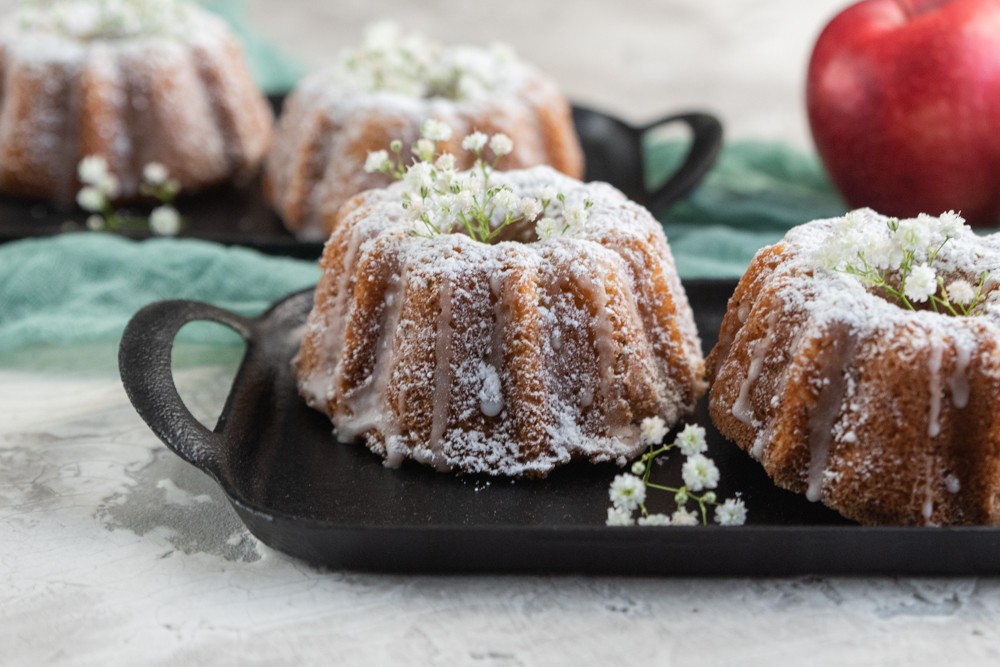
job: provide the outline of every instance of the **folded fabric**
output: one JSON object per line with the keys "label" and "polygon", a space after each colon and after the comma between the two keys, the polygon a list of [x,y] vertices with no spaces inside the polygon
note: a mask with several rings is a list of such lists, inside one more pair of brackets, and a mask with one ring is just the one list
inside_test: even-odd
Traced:
{"label": "folded fabric", "polygon": [[[164,299],[192,299],[206,302],[246,315],[257,315],[283,296],[315,284],[320,273],[315,262],[266,256],[251,250],[186,239],[153,239],[139,243],[115,235],[96,233],[73,233],[50,238],[24,240],[0,245],[0,364],[22,366],[46,348],[95,344],[113,355],[127,320],[145,304]],[[232,343],[238,340],[233,333],[217,325],[184,327],[183,340],[199,343]]]}

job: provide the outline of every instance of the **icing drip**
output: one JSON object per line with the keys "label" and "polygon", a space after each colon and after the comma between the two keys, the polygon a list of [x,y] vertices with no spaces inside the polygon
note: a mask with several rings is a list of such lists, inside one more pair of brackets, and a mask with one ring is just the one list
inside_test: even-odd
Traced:
{"label": "icing drip", "polygon": [[599,283],[588,276],[580,275],[579,285],[585,290],[595,309],[595,314],[593,323],[594,343],[598,357],[598,364],[600,376],[600,391],[602,396],[612,396],[615,379],[614,367],[615,355],[614,330],[608,311],[609,300],[604,282],[606,277],[603,271],[598,276]]}
{"label": "icing drip", "polygon": [[932,439],[940,434],[940,421],[942,390],[940,374],[943,354],[943,346],[938,340],[931,338],[930,353],[928,364],[929,374],[929,387],[930,401],[928,423],[928,434]]}
{"label": "icing drip", "polygon": [[354,274],[361,230],[360,226],[355,226],[352,230],[338,278],[334,306],[331,310],[324,338],[324,344],[320,349],[328,351],[329,357],[335,364],[333,387],[339,386],[342,373],[342,360],[341,353],[343,348],[348,317],[348,308],[353,299],[353,291],[351,287],[351,279]]}
{"label": "icing drip", "polygon": [[955,407],[960,409],[967,406],[970,393],[970,385],[967,373],[970,362],[976,346],[974,341],[968,340],[964,337],[957,337],[955,341],[956,347],[956,355],[955,366],[949,381],[952,397],[952,401]]}
{"label": "icing drip", "polygon": [[954,494],[958,493],[961,489],[961,485],[959,479],[953,474],[948,474],[945,479],[946,488],[948,492]]}
{"label": "icing drip", "polygon": [[500,380],[496,370],[493,366],[483,365],[480,371],[480,376],[482,380],[482,386],[479,392],[480,408],[483,414],[488,417],[494,417],[500,414],[503,407],[503,401]]}
{"label": "icing drip", "polygon": [[742,422],[748,424],[752,424],[753,418],[753,410],[750,400],[750,390],[758,378],[773,341],[773,334],[778,315],[777,309],[769,314],[767,322],[767,328],[763,337],[754,342],[751,359],[746,376],[741,384],[739,394],[731,409],[732,415]]}
{"label": "icing drip", "polygon": [[[480,376],[483,380],[483,386],[480,391],[480,408],[484,415],[491,417],[497,416],[502,408],[502,384],[496,369],[503,368],[504,354],[504,336],[510,325],[509,317],[510,307],[508,300],[513,298],[503,290],[504,274],[498,269],[490,273],[491,298],[494,305],[494,325],[492,329],[492,337],[490,353],[490,361],[491,365],[481,370]],[[487,388],[487,383],[492,383],[492,379],[485,374],[488,367],[496,381],[495,393],[491,386]],[[495,405],[491,398],[494,392],[497,400]],[[491,412],[495,408],[497,412]]]}
{"label": "icing drip", "polygon": [[[337,437],[342,442],[349,442],[371,429],[380,428],[385,435],[387,445],[391,436],[399,432],[397,413],[385,405],[382,399],[386,394],[385,390],[391,375],[391,347],[395,338],[392,334],[397,328],[402,308],[402,287],[405,283],[402,275],[390,280],[386,292],[383,322],[379,329],[379,338],[376,349],[375,362],[368,381],[349,396],[345,403],[346,413],[337,417]],[[390,451],[386,461],[388,465],[399,465],[404,455]]]}
{"label": "icing drip", "polygon": [[934,509],[934,499],[932,483],[933,467],[933,457],[928,456],[924,475],[925,485],[924,489],[925,495],[921,513],[926,525],[930,525]]}
{"label": "icing drip", "polygon": [[453,284],[447,279],[440,285],[440,311],[437,319],[435,349],[436,367],[435,365],[432,423],[428,446],[435,467],[447,469],[447,463],[443,452],[445,432],[447,428],[452,380],[452,338],[453,330],[451,324]]}
{"label": "icing drip", "polygon": [[807,499],[814,502],[822,498],[822,487],[829,458],[834,425],[840,412],[847,385],[847,376],[845,371],[848,363],[853,359],[856,341],[849,339],[836,341],[826,352],[826,365],[829,369],[829,375],[824,378],[817,400],[816,406],[810,415],[808,444],[810,453],[810,458],[807,474]]}

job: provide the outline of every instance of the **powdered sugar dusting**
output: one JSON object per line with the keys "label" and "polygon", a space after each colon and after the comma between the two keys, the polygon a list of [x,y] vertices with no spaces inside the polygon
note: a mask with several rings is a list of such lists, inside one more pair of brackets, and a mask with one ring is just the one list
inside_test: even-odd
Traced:
{"label": "powdered sugar dusting", "polygon": [[[993,455],[972,450],[994,445],[969,441],[994,437],[976,426],[982,406],[973,407],[972,393],[1000,385],[1000,365],[995,360],[996,341],[1000,339],[1000,292],[995,277],[1000,270],[1000,235],[979,237],[967,228],[956,229],[934,259],[934,270],[946,286],[961,280],[976,286],[986,272],[982,301],[965,317],[933,311],[930,303],[911,311],[846,272],[825,268],[818,262],[841,227],[841,218],[811,222],[792,229],[781,243],[761,250],[741,286],[712,360],[715,378],[712,411],[721,429],[762,462],[776,480],[863,521],[929,523],[969,521],[969,512],[982,512],[993,501],[962,498],[962,477],[971,464],[965,457]],[[785,355],[785,362],[756,363],[759,348],[774,347],[768,357]],[[866,209],[856,214],[869,225],[885,225],[886,218]],[[766,391],[769,400],[749,400],[751,391]],[[768,342],[776,325],[782,330],[776,347]],[[892,504],[877,491],[885,485],[892,489]],[[718,415],[724,409],[737,428]]]}
{"label": "powdered sugar dusting", "polygon": [[[582,174],[582,152],[572,124],[570,106],[555,83],[531,65],[502,50],[463,46],[439,46],[434,61],[445,70],[472,73],[459,80],[479,82],[475,85],[460,85],[461,94],[447,93],[434,79],[408,74],[413,86],[386,82],[396,78],[387,73],[397,58],[378,63],[377,76],[363,66],[364,76],[349,76],[351,51],[340,56],[343,61],[303,77],[286,103],[265,168],[269,195],[286,224],[301,238],[319,239],[329,232],[329,220],[350,197],[366,189],[386,186],[392,181],[382,173],[366,173],[363,168],[368,151],[387,149],[394,139],[408,147],[419,138],[419,128],[428,119],[436,119],[451,128],[453,137],[439,148],[455,155],[461,168],[471,167],[472,157],[459,149],[462,138],[474,131],[505,134],[513,140],[514,151],[499,162],[499,168],[516,169],[547,163],[573,176]],[[414,57],[401,57],[396,66],[409,73]],[[407,49],[402,43],[388,49]]]}
{"label": "powdered sugar dusting", "polygon": [[[441,468],[506,475],[540,475],[574,458],[623,463],[642,449],[638,424],[645,416],[660,415],[671,425],[691,409],[701,390],[700,346],[683,290],[669,295],[681,323],[643,314],[657,304],[637,305],[636,298],[649,290],[616,248],[635,244],[656,258],[646,273],[670,274],[669,253],[659,222],[608,185],[579,183],[546,167],[495,174],[498,184],[507,184],[519,195],[533,194],[547,184],[574,201],[586,197],[595,202],[587,219],[569,234],[544,241],[533,240],[533,220],[511,234],[523,240],[484,244],[458,233],[419,238],[408,235],[400,184],[363,194],[345,211],[327,246],[323,262],[326,269],[297,362],[301,388],[314,406],[329,413],[337,430],[352,435],[364,433],[368,446],[394,464],[407,457]],[[372,344],[353,335],[378,320],[375,367],[350,363]],[[352,402],[385,380],[382,388],[370,394],[372,405]],[[323,382],[335,365],[341,378],[334,386]],[[404,276],[392,291],[382,273]],[[364,420],[360,415],[381,413],[390,416]],[[327,386],[326,395],[312,395]]]}

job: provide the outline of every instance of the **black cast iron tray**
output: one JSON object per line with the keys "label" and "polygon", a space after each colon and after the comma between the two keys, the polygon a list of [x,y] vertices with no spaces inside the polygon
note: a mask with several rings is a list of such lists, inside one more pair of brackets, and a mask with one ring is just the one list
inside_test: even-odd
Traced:
{"label": "black cast iron tray", "polygon": [[[642,126],[633,126],[615,117],[587,107],[574,106],[573,119],[585,154],[586,168],[585,180],[607,181],[659,216],[697,184],[713,165],[722,145],[722,126],[714,116],[703,111],[668,115]],[[249,246],[267,253],[317,259],[322,251],[322,243],[298,241],[286,229],[266,202],[259,176],[242,185],[226,185],[181,199],[177,204],[189,223],[182,236],[235,245]],[[60,209],[48,203],[0,196],[0,242],[29,237],[47,236],[83,228],[87,214],[79,209]],[[684,125],[690,130],[691,140],[684,160],[665,182],[654,188],[647,188],[641,140],[649,131],[669,125]],[[283,97],[271,97],[272,106],[279,112]],[[128,232],[132,238],[146,238],[147,232]]]}
{"label": "black cast iron tray", "polygon": [[[670,575],[785,575],[809,573],[880,573],[967,574],[1000,572],[1000,530],[986,527],[936,528],[873,528],[854,525],[828,509],[775,487],[758,464],[712,429],[703,400],[695,418],[708,428],[710,451],[721,471],[720,498],[740,491],[749,508],[749,524],[742,527],[605,527],[609,482],[620,470],[612,465],[573,464],[553,472],[547,480],[527,481],[443,474],[412,463],[390,470],[360,443],[338,444],[326,417],[308,408],[297,395],[289,363],[313,297],[311,291],[291,295],[260,317],[250,320],[196,301],[166,301],[150,305],[136,314],[125,330],[120,349],[120,369],[125,388],[138,413],[171,450],[216,479],[249,529],[267,545],[310,561],[334,567],[382,571],[493,572],[569,572]],[[232,327],[246,339],[247,351],[215,430],[198,423],[181,401],[173,382],[170,363],[173,340],[180,327],[194,320],[216,321]],[[736,285],[728,281],[686,282],[706,351],[714,344],[728,298]],[[679,481],[679,457],[654,472],[660,481]],[[670,511],[668,499],[651,495],[652,511]]]}

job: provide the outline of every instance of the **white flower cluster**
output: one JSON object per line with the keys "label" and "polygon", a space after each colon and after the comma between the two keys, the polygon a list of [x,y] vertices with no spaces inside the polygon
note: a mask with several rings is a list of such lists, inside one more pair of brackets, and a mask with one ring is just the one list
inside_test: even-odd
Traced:
{"label": "white flower cluster", "polygon": [[[395,177],[404,183],[403,205],[414,225],[414,234],[425,236],[454,233],[462,229],[474,239],[488,243],[510,224],[535,221],[536,236],[543,242],[566,233],[586,220],[590,201],[571,202],[548,186],[542,188],[533,196],[518,195],[507,185],[492,185],[490,181],[497,162],[513,150],[513,141],[502,132],[490,136],[477,131],[464,137],[460,145],[475,156],[475,165],[468,171],[458,171],[456,157],[450,153],[436,154],[436,143],[450,140],[453,131],[447,124],[431,118],[421,126],[421,138],[410,147],[414,160],[410,165],[402,165],[402,143],[393,141],[389,149],[369,152],[364,167],[367,173],[379,172]],[[494,157],[491,163],[483,158],[487,147]]]}
{"label": "white flower cluster", "polygon": [[982,279],[978,289],[962,278],[947,284],[934,268],[935,261],[947,242],[969,229],[964,219],[952,210],[938,217],[922,214],[909,219],[884,218],[867,209],[861,209],[849,213],[839,220],[816,252],[816,261],[822,268],[842,272],[856,277],[870,287],[879,289],[897,299],[905,307],[915,309],[913,304],[929,303],[934,310],[940,308],[956,315],[967,315],[982,299]]}
{"label": "white flower cluster", "polygon": [[120,195],[119,181],[110,171],[106,160],[100,155],[91,155],[82,159],[77,168],[78,177],[83,186],[77,193],[76,200],[81,208],[92,213],[85,223],[90,230],[120,230],[130,227],[140,227],[145,223],[154,234],[165,236],[175,236],[181,229],[183,221],[179,213],[170,203],[180,190],[180,184],[171,177],[166,167],[159,163],[153,162],[144,166],[141,193],[158,199],[161,204],[152,210],[147,220],[122,214],[114,210],[111,202]]}
{"label": "white flower cluster", "polygon": [[390,22],[379,22],[366,29],[362,47],[343,51],[332,71],[335,80],[346,87],[367,92],[388,91],[416,98],[443,97],[449,99],[473,99],[495,89],[503,71],[502,65],[515,58],[509,48],[499,45],[487,50],[468,47],[445,48],[442,44],[417,33],[404,34],[397,24]]}
{"label": "white flower cluster", "polygon": [[[707,449],[705,428],[689,423],[677,436],[674,443],[658,447],[668,432],[664,420],[658,417],[645,418],[640,426],[642,442],[649,447],[649,451],[632,465],[631,473],[617,474],[609,489],[609,497],[612,503],[607,512],[606,524],[610,526],[681,526],[696,525],[707,519],[707,506],[715,505],[714,520],[725,527],[745,524],[747,511],[742,499],[728,499],[719,504],[714,491],[720,480],[719,470],[713,461],[703,454]],[[650,482],[650,466],[658,455],[675,448],[687,457],[682,467],[683,487],[670,487]],[[678,508],[670,515],[648,512],[645,505],[648,488],[672,492]],[[700,513],[689,511],[686,506],[689,501],[697,502]],[[636,519],[633,514],[638,510],[641,515]]]}
{"label": "white flower cluster", "polygon": [[168,34],[178,36],[183,35],[191,10],[189,3],[178,0],[35,0],[23,3],[18,16],[20,24],[24,29],[28,29],[59,33],[82,40],[123,38],[143,34]]}

